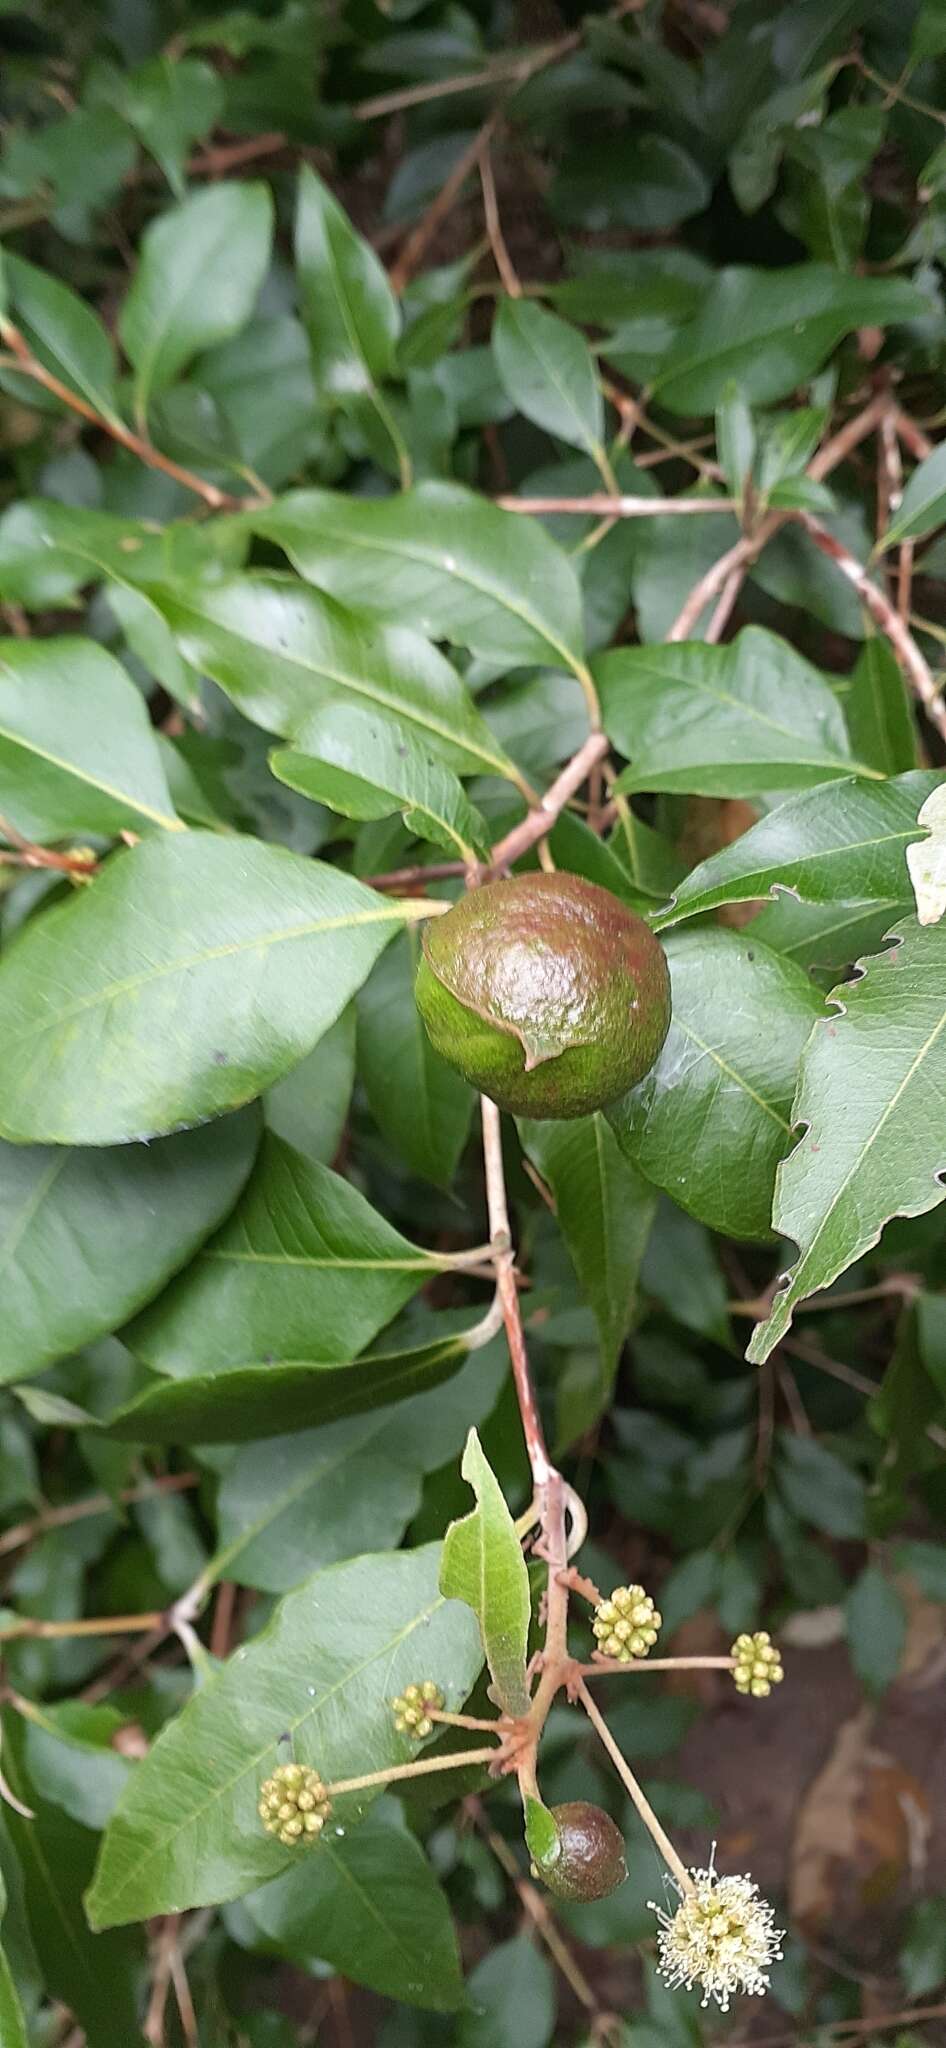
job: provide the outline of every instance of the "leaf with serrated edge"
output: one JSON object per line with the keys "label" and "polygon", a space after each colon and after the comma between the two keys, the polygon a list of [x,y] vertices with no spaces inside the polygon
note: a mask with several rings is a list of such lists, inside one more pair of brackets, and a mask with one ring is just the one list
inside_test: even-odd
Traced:
{"label": "leaf with serrated edge", "polygon": [[946,1146],[943,1103],[946,1092],[946,925],[919,928],[911,918],[892,928],[886,953],[861,962],[862,978],[833,992],[838,1014],[816,1024],[803,1059],[791,1121],[805,1132],[795,1149],[779,1168],[773,1218],[775,1229],[796,1243],[800,1255],[775,1299],[770,1316],[755,1331],[746,1356],[761,1364],[789,1329],[796,1304],[825,1288],[878,1241],[884,1224],[894,1216],[922,1216],[943,1201]]}
{"label": "leaf with serrated edge", "polygon": [[37,917],[0,966],[0,1028],[5,1052],[0,1074],[0,1134],[15,1141],[105,1145],[162,1134],[243,1104],[299,1061],[338,1016],[395,930],[422,907],[383,899],[338,870],[253,839],[194,831],[155,836],[111,858],[91,889]]}
{"label": "leaf with serrated edge", "polygon": [[[441,1687],[451,1711],[461,1707],[481,1667],[482,1653],[475,1621],[463,1604],[437,1594],[440,1544],[400,1554],[360,1557],[315,1574],[279,1604],[268,1627],[233,1655],[166,1728],[136,1770],[105,1834],[87,1911],[96,1929],[230,1899],[288,1868],[292,1853],[263,1831],[257,1811],[260,1784],[286,1755],[285,1735],[296,1760],[317,1768],[326,1783],[395,1766],[405,1761],[405,1742],[396,1732],[390,1702],[407,1684],[429,1678]],[[378,1796],[376,1787],[336,1798],[332,1825],[351,1826]]]}
{"label": "leaf with serrated edge", "polygon": [[820,785],[788,798],[727,847],[700,863],[678,887],[670,905],[653,918],[658,931],[726,904],[791,894],[811,904],[909,902],[909,882],[904,855],[923,830],[917,821],[917,809],[931,791],[940,786],[940,776],[928,771],[912,771],[883,783],[868,783],[856,778]]}
{"label": "leaf with serrated edge", "polygon": [[529,1709],[526,1676],[528,1633],[531,1608],[528,1575],[518,1535],[503,1494],[482,1449],[476,1430],[471,1428],[461,1464],[461,1472],[476,1494],[477,1506],[470,1515],[450,1526],[444,1540],[440,1587],[448,1597],[464,1601],[476,1614],[498,1701],[507,1714],[522,1715]]}

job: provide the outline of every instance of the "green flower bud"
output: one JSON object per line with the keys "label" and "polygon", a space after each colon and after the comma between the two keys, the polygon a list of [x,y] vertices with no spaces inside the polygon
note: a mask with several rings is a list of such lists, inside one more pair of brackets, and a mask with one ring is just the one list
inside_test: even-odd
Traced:
{"label": "green flower bud", "polygon": [[395,1727],[398,1733],[405,1734],[418,1741],[426,1739],[433,1731],[434,1723],[429,1717],[431,1710],[442,1712],[445,1705],[444,1694],[433,1680],[426,1680],[420,1683],[413,1683],[404,1688],[404,1693],[391,1702],[395,1718]]}
{"label": "green flower bud", "polygon": [[607,1599],[600,1601],[596,1607],[592,1626],[599,1650],[609,1657],[625,1662],[645,1657],[656,1642],[662,1618],[653,1601],[640,1584],[616,1588]]}
{"label": "green flower bud", "polygon": [[332,1808],[322,1778],[314,1768],[295,1763],[278,1766],[261,1787],[258,1809],[264,1828],[286,1846],[311,1845],[317,1841]]}
{"label": "green flower bud", "polygon": [[558,1898],[586,1903],[607,1896],[627,1879],[624,1839],[610,1815],[587,1801],[572,1801],[549,1809],[556,1830],[555,1839],[544,1856],[533,1862],[532,1870]]}
{"label": "green flower bud", "polygon": [[733,1679],[739,1693],[758,1698],[768,1697],[773,1686],[783,1681],[784,1673],[779,1652],[767,1631],[758,1631],[753,1634],[742,1633],[732,1645],[731,1654],[734,1660]]}
{"label": "green flower bud", "polygon": [[414,995],[434,1049],[503,1109],[522,1116],[561,1119],[588,1114],[621,1096],[649,1071],[661,1050],[670,1022],[669,976],[664,952],[647,925],[610,892],[573,874],[545,872],[512,877],[477,889],[426,926]]}

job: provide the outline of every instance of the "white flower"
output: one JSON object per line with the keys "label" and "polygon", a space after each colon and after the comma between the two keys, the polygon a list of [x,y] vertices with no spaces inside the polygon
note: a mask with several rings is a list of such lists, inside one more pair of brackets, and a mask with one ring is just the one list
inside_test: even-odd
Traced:
{"label": "white flower", "polygon": [[676,1884],[681,1903],[671,1915],[651,1902],[660,1923],[657,1939],[659,1970],[670,1988],[702,1986],[704,2007],[714,1998],[725,2013],[732,1994],[762,1995],[768,1989],[770,1964],[781,1957],[780,1942],[784,1931],[774,1928],[774,1909],[760,1896],[757,1885],[747,1876],[718,1876],[711,1860],[710,1868],[691,1871],[693,1890],[685,1892]]}

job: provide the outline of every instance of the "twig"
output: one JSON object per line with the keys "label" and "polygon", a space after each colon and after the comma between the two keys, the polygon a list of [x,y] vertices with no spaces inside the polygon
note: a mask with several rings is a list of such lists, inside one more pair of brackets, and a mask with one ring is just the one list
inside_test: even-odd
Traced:
{"label": "twig", "polygon": [[152,2048],[163,2048],[165,2038],[164,2021],[168,1992],[171,1981],[171,1953],[176,1943],[180,1915],[167,1916],[163,1923],[158,1940],[151,1994],[143,2027],[143,2036]]}
{"label": "twig", "polygon": [[171,1625],[163,1613],[155,1611],[147,1613],[92,1618],[64,1621],[50,1620],[29,1616],[21,1616],[8,1626],[0,1627],[0,1643],[26,1638],[37,1639],[51,1639],[141,1633],[158,1629],[164,1634]]}
{"label": "twig", "polygon": [[[817,1346],[794,1334],[782,1340],[782,1348],[815,1369],[869,1398],[873,1398],[882,1391],[882,1385],[861,1374],[843,1362],[832,1358]],[[924,1426],[924,1435],[940,1449],[946,1448],[946,1429],[931,1423]]]}
{"label": "twig", "polygon": [[946,708],[928,667],[905,621],[879,586],[872,581],[863,565],[811,514],[803,512],[796,515],[803,528],[819,549],[832,561],[857,591],[870,615],[888,640],[912,689],[922,704],[930,721],[942,737],[946,740]]}
{"label": "twig", "polygon": [[501,1118],[497,1106],[485,1096],[481,1096],[481,1108],[487,1204],[494,1254],[497,1288],[502,1309],[515,1387],[534,1484],[538,1492],[545,1488],[552,1472],[531,1376],[516,1284],[502,1153]]}
{"label": "twig", "polygon": [[11,350],[22,372],[49,391],[70,409],[104,432],[150,467],[158,469],[197,495],[213,510],[240,509],[245,501],[226,492],[161,453],[152,443],[130,429],[116,415],[100,413],[51,372],[34,357],[24,337],[10,320],[0,315],[0,335]]}
{"label": "twig", "polygon": [[494,114],[480,129],[458,159],[441,189],[405,241],[397,260],[388,273],[393,291],[400,295],[404,290],[436,233],[453,208],[467,179],[481,161],[498,118]]}
{"label": "twig", "polygon": [[494,501],[504,510],[533,515],[594,515],[613,519],[681,515],[700,515],[732,512],[737,508],[732,498],[654,497],[592,493],[584,496],[570,497],[517,497],[513,495],[501,495]]}
{"label": "twig", "polygon": [[906,411],[895,405],[892,410],[893,421],[897,432],[904,445],[917,460],[924,460],[932,453],[935,444]]}
{"label": "twig", "polygon": [[665,1832],[591,1695],[583,1679],[578,1679],[576,1694],[610,1757],[641,1818],[683,1893],[694,1894],[695,1888],[689,1873]]}
{"label": "twig", "polygon": [[[15,1525],[0,1535],[0,1555],[4,1555],[23,1547],[51,1528],[65,1526],[86,1517],[113,1512],[116,1502],[112,1496],[102,1493],[63,1506],[44,1510],[31,1520]],[[183,1491],[199,1485],[200,1476],[196,1471],[159,1477],[125,1489],[117,1496],[118,1504],[127,1505],[151,1498],[157,1494]]]}
{"label": "twig", "polygon": [[745,568],[740,566],[733,569],[723,586],[715,609],[704,636],[708,643],[715,644],[719,641],[732,613],[745,579]]}
{"label": "twig", "polygon": [[196,2014],[179,1945],[175,1940],[170,1957],[170,1971],[183,2033],[187,2048],[199,2048],[199,2032]]}
{"label": "twig", "polygon": [[668,642],[675,643],[689,639],[696,628],[705,608],[730,582],[735,575],[741,575],[752,564],[771,536],[783,522],[785,515],[777,511],[765,518],[752,534],[744,535],[712,565],[695,584],[666,636]]}
{"label": "twig", "polygon": [[607,2029],[613,2032],[617,2024],[601,2011],[592,1988],[564,1939],[546,1899],[520,1871],[515,1857],[507,1842],[491,1825],[477,1796],[471,1794],[464,1804],[491,1851],[514,1886],[524,1910],[531,1920],[553,1959],[575,1996],[597,2023],[600,2039],[607,2039]]}
{"label": "twig", "polygon": [[653,1671],[710,1670],[732,1671],[735,1660],[727,1655],[706,1655],[636,1659],[629,1663],[597,1655],[592,1662],[578,1665],[575,1669],[585,1678],[609,1675],[633,1676]]}
{"label": "twig", "polygon": [[508,250],[502,228],[491,155],[488,139],[479,156],[479,167],[486,231],[498,274],[506,292],[512,298],[522,297],[522,285]]}
{"label": "twig", "polygon": [[[946,2017],[946,2001],[923,2007],[915,2007],[890,2013],[875,2014],[869,2018],[851,2019],[818,2024],[815,2030],[819,2036],[843,2040],[887,2030],[896,2026],[910,2026],[920,2022]],[[766,2037],[766,2048],[799,2048],[799,2031],[797,2026],[793,2031]],[[733,2043],[731,2048],[741,2048],[741,2044]]]}
{"label": "twig", "polygon": [[490,872],[510,866],[549,832],[569,800],[586,780],[591,769],[608,752],[608,740],[602,732],[594,731],[566,765],[535,808],[530,810],[526,818],[492,847],[488,868]]}
{"label": "twig", "polygon": [[326,1794],[331,1798],[389,1783],[397,1782],[466,1766],[495,1762],[502,1752],[499,1747],[484,1747],[416,1760],[412,1763],[368,1773],[354,1778],[333,1782],[325,1787]]}
{"label": "twig", "polygon": [[511,83],[519,87],[540,70],[558,61],[578,47],[582,39],[581,31],[575,31],[551,43],[539,46],[529,53],[511,54],[477,70],[458,74],[373,96],[355,104],[350,111],[357,120],[369,121],[425,103],[490,86]]}

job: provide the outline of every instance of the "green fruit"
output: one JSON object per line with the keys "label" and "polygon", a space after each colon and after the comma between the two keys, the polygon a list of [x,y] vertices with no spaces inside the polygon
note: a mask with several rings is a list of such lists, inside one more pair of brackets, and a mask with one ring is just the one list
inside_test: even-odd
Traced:
{"label": "green fruit", "polygon": [[610,892],[575,875],[543,872],[491,883],[475,891],[426,926],[414,994],[432,1045],[470,1082],[508,1112],[529,1117],[563,1119],[589,1114],[624,1094],[649,1071],[661,1050],[670,1022],[670,981],[664,951],[646,924]]}
{"label": "green fruit", "polygon": [[535,1860],[533,1871],[558,1898],[584,1903],[608,1896],[626,1880],[625,1844],[619,1829],[606,1812],[587,1801],[572,1801],[549,1809],[556,1828],[557,1842],[545,1857]]}

